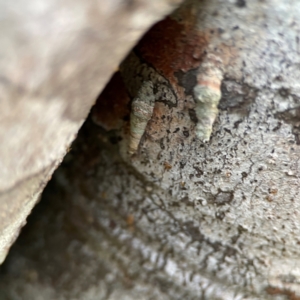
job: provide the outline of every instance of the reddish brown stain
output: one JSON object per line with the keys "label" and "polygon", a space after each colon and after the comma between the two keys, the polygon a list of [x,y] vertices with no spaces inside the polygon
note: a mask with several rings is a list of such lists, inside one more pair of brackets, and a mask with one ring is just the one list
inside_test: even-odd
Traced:
{"label": "reddish brown stain", "polygon": [[266,198],[267,201],[272,202],[273,201],[273,197],[269,195],[267,195]]}
{"label": "reddish brown stain", "polygon": [[282,289],[274,287],[268,287],[266,290],[266,292],[270,295],[282,295],[286,296],[289,300],[300,300],[300,297],[295,294],[295,292],[286,289]]}
{"label": "reddish brown stain", "polygon": [[278,189],[276,188],[270,188],[269,191],[270,194],[276,195],[278,193]]}
{"label": "reddish brown stain", "polygon": [[125,117],[129,115],[129,105],[130,99],[126,91],[126,89],[120,74],[118,71],[112,78],[98,98],[96,103],[92,110],[92,120],[98,125],[102,126],[104,129],[109,130],[118,129],[122,125],[122,121]]}
{"label": "reddish brown stain", "polygon": [[130,231],[134,231],[135,220],[133,215],[128,215],[126,219],[126,221],[128,228]]}
{"label": "reddish brown stain", "polygon": [[164,162],[164,167],[166,171],[167,169],[167,171],[171,169],[172,167],[172,165],[170,163],[166,162]]}
{"label": "reddish brown stain", "polygon": [[126,222],[128,226],[133,226],[134,224],[134,216],[132,215],[128,215],[126,219]]}
{"label": "reddish brown stain", "polygon": [[170,114],[168,107],[161,103],[157,102],[154,108],[152,117],[148,124],[147,128],[147,132],[152,139],[156,140],[161,138],[165,136],[166,125],[163,121],[164,118],[169,114]]}
{"label": "reddish brown stain", "polygon": [[145,35],[136,48],[137,54],[147,62],[154,66],[156,70],[169,79],[176,88],[177,82],[175,75],[176,72],[181,71],[186,72],[199,66],[205,53],[205,49],[208,43],[208,37],[205,33],[197,31],[194,26],[188,23],[184,23],[182,24],[168,17],[157,24]]}

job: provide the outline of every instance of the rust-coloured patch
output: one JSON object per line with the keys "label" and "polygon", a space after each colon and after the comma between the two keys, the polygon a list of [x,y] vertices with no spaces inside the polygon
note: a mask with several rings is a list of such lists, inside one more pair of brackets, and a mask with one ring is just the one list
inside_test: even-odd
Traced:
{"label": "rust-coloured patch", "polygon": [[225,173],[225,175],[228,179],[229,178],[233,175],[228,171]]}
{"label": "rust-coloured patch", "polygon": [[163,123],[163,119],[170,114],[169,109],[169,108],[162,103],[158,102],[157,101],[154,107],[154,108],[152,117],[148,124],[147,129],[147,133],[153,140],[157,140],[164,137],[165,135],[166,125],[164,121]]}
{"label": "rust-coloured patch", "polygon": [[126,91],[126,89],[120,74],[118,71],[112,78],[98,98],[96,103],[92,110],[92,120],[98,125],[102,126],[106,130],[111,130],[120,128],[122,125],[122,121],[125,117],[129,115],[129,109],[128,105],[130,101],[130,99]]}
{"label": "rust-coloured patch", "polygon": [[195,29],[196,26],[186,23],[182,24],[168,17],[157,24],[145,35],[136,48],[137,54],[146,61],[154,66],[157,71],[170,80],[172,85],[177,86],[177,80],[175,76],[176,72],[181,71],[186,72],[199,66],[205,53],[205,49],[208,43],[208,38],[206,34]]}
{"label": "rust-coloured patch", "polygon": [[134,224],[134,216],[132,215],[128,215],[126,219],[126,222],[128,226],[133,226]]}
{"label": "rust-coloured patch", "polygon": [[172,166],[170,163],[166,162],[164,162],[164,166],[165,170],[169,170],[173,167]]}
{"label": "rust-coloured patch", "polygon": [[132,215],[128,215],[126,219],[126,222],[129,230],[133,232],[135,228],[134,227],[135,219],[134,221],[134,216]]}
{"label": "rust-coloured patch", "polygon": [[295,294],[295,292],[286,289],[282,289],[274,287],[268,287],[266,290],[266,292],[270,295],[282,295],[286,296],[289,300],[300,300],[300,297]]}
{"label": "rust-coloured patch", "polygon": [[272,202],[273,201],[273,197],[271,195],[267,195],[266,198],[267,201]]}
{"label": "rust-coloured patch", "polygon": [[278,193],[278,189],[273,187],[274,188],[269,188],[269,193],[273,195],[276,195]]}

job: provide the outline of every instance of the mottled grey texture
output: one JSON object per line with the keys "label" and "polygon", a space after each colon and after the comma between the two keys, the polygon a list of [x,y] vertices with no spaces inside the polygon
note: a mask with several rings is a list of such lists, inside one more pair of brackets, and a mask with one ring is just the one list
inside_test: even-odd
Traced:
{"label": "mottled grey texture", "polygon": [[[240,280],[240,273],[251,267],[242,255],[237,252],[234,246],[229,246],[222,242],[210,240],[208,232],[202,232],[202,227],[197,227],[197,220],[192,219],[197,213],[200,220],[200,213],[195,204],[188,199],[176,199],[167,192],[156,186],[148,183],[142,178],[120,158],[117,145],[113,145],[106,141],[106,133],[88,122],[83,128],[71,152],[55,175],[51,185],[47,188],[42,201],[29,219],[29,225],[12,250],[0,273],[0,297],[6,300],[27,299],[58,300],[73,299],[87,300],[148,299],[162,300],[167,299],[230,299],[259,299],[251,292],[245,291],[242,286],[227,281],[221,269],[217,277],[209,271],[214,265],[216,258],[224,268],[235,258],[241,259],[240,264],[246,264],[232,274]],[[203,219],[204,224],[210,221]]]}
{"label": "mottled grey texture", "polygon": [[[300,296],[300,280],[299,162],[300,150],[299,126],[300,72],[299,25],[300,1],[234,1],[208,0],[200,3],[197,17],[199,29],[213,32],[206,50],[221,55],[228,50],[229,63],[224,62],[224,76],[219,113],[209,143],[204,144],[196,138],[195,121],[191,116],[196,104],[191,95],[176,99],[175,105],[168,105],[167,99],[156,100],[154,111],[138,154],[134,159],[125,156],[125,163],[119,155],[119,146],[110,142],[109,134],[89,124],[85,125],[74,149],[56,176],[56,188],[49,191],[44,218],[40,219],[40,211],[24,239],[19,242],[2,272],[0,286],[8,299],[89,299],[259,299],[292,300]],[[141,74],[140,69],[126,71],[132,74],[131,82],[137,82],[135,76]],[[152,73],[154,84],[161,74]]]}
{"label": "mottled grey texture", "polygon": [[[170,109],[162,104],[157,118],[152,119],[152,126],[156,131],[150,127],[141,147],[140,157],[130,163],[150,181],[161,187],[181,204],[173,209],[170,201],[162,196],[165,209],[179,221],[191,224],[192,231],[199,232],[197,241],[191,240],[191,244],[181,247],[186,256],[197,262],[207,271],[232,286],[244,286],[252,292],[261,293],[269,286],[275,286],[283,290],[287,289],[300,294],[299,238],[300,234],[299,217],[299,170],[298,163],[300,152],[299,143],[300,63],[299,35],[300,27],[299,21],[300,5],[297,1],[274,1],[266,3],[259,1],[250,1],[242,8],[234,3],[223,1],[207,1],[200,5],[198,20],[199,30],[218,28],[218,34],[212,34],[207,51],[222,56],[226,48],[230,49],[229,53],[235,53],[232,62],[224,66],[223,97],[220,104],[221,111],[217,120],[209,144],[203,144],[195,139],[195,124],[188,113],[193,104],[189,95],[177,100],[177,106]],[[296,279],[288,282],[281,279],[293,274]],[[206,247],[202,240],[207,238],[213,244]],[[158,118],[165,114],[165,119]]]}
{"label": "mottled grey texture", "polygon": [[[156,1],[127,1],[59,0],[8,1],[2,0],[0,6],[0,87],[1,94],[0,111],[0,263],[4,259],[6,252],[36,201],[45,183],[50,177],[55,167],[59,164],[87,115],[97,96],[128,51],[136,42],[148,27],[168,13],[180,2],[176,0]],[[12,192],[15,196],[12,200],[8,197]]]}

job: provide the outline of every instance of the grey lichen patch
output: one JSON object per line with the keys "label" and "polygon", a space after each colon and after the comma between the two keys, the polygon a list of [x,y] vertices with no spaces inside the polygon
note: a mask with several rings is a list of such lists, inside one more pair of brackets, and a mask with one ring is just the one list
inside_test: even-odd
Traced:
{"label": "grey lichen patch", "polygon": [[220,100],[219,107],[220,110],[225,110],[231,113],[238,113],[241,117],[248,116],[251,110],[251,104],[254,102],[257,95],[257,89],[253,88],[246,84],[242,82],[238,82],[233,79],[227,78],[222,81],[221,88],[222,96]]}
{"label": "grey lichen patch", "polygon": [[145,81],[139,90],[137,95],[132,102],[130,118],[130,136],[129,147],[128,151],[130,155],[134,154],[137,150],[141,139],[145,131],[148,122],[151,118],[155,102],[155,96],[153,92],[153,83],[150,81]]}
{"label": "grey lichen patch", "polygon": [[274,96],[274,105],[275,117],[284,122],[292,126],[292,133],[294,137],[296,145],[300,145],[300,96],[290,91],[289,89],[281,88]]}
{"label": "grey lichen patch", "polygon": [[230,203],[233,199],[234,196],[232,192],[221,192],[223,191],[219,192],[215,198],[214,204],[215,203],[217,205],[221,205],[230,204]]}

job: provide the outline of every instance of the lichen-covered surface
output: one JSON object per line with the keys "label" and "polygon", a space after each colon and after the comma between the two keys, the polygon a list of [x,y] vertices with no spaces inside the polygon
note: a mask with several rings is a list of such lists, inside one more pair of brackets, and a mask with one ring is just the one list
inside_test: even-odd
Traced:
{"label": "lichen-covered surface", "polygon": [[177,6],[178,0],[155,1],[137,0],[132,1],[122,0],[98,1],[90,0],[50,0],[8,1],[2,0],[0,4],[0,89],[1,93],[0,110],[0,264],[4,259],[8,250],[54,170],[58,166],[100,92],[127,53],[149,26],[163,17]]}
{"label": "lichen-covered surface", "polygon": [[[255,270],[255,261],[238,252],[235,244],[210,237],[207,226],[215,224],[210,218],[202,214],[195,204],[187,198],[183,199],[176,199],[167,192],[147,182],[131,168],[123,162],[118,153],[118,146],[107,140],[102,130],[89,123],[84,126],[71,152],[55,175],[52,182],[45,191],[43,199],[30,219],[28,225],[12,250],[1,270],[0,281],[0,299],[130,299],[200,299],[244,299],[243,284],[254,284],[262,280],[262,274]],[[247,299],[258,299],[250,288]],[[222,220],[214,218],[220,227],[224,227]],[[238,241],[238,233],[234,234]]]}
{"label": "lichen-covered surface", "polygon": [[[282,253],[291,253],[289,249],[290,245],[272,241],[272,235],[265,239],[262,231],[249,229],[241,216],[246,210],[235,205],[234,193],[223,188],[216,196],[173,196],[169,190],[164,190],[148,182],[120,158],[118,145],[99,128],[89,122],[83,128],[71,151],[47,188],[40,203],[31,217],[28,225],[12,250],[0,273],[0,299],[43,299],[47,300],[58,299],[187,299],[273,299],[270,294],[295,296],[291,290],[270,288],[270,279],[275,278],[271,285],[276,287],[285,284],[297,284],[297,276],[292,266],[288,270],[288,263],[297,263],[297,252],[295,247],[294,259],[288,254],[282,263]],[[271,265],[284,263],[276,273]],[[183,193],[187,191],[183,182],[178,182]],[[241,213],[233,217],[234,208]],[[265,223],[270,224],[270,219],[266,216]],[[273,202],[263,199],[267,204]],[[272,242],[272,249],[267,245]],[[228,183],[231,178],[226,175]],[[287,299],[281,297],[275,299]]]}
{"label": "lichen-covered surface", "polygon": [[[149,299],[300,299],[300,287],[299,154],[300,51],[299,38],[300,26],[299,22],[300,6],[298,1],[215,1],[189,2],[173,15],[154,27],[121,65],[120,72],[125,84],[119,91],[124,108],[115,109],[111,117],[118,120],[101,120],[105,99],[96,106],[92,118],[98,127],[88,120],[68,156],[45,193],[42,203],[1,271],[0,289],[4,299]],[[207,55],[217,56],[222,62],[223,77],[219,110],[209,142],[205,143],[197,138],[196,129],[198,122],[193,91],[197,81],[199,68]],[[152,115],[140,140],[137,151],[132,155],[128,149],[130,138],[129,104],[137,95],[141,98],[141,85],[148,80],[152,81],[155,104]]]}

